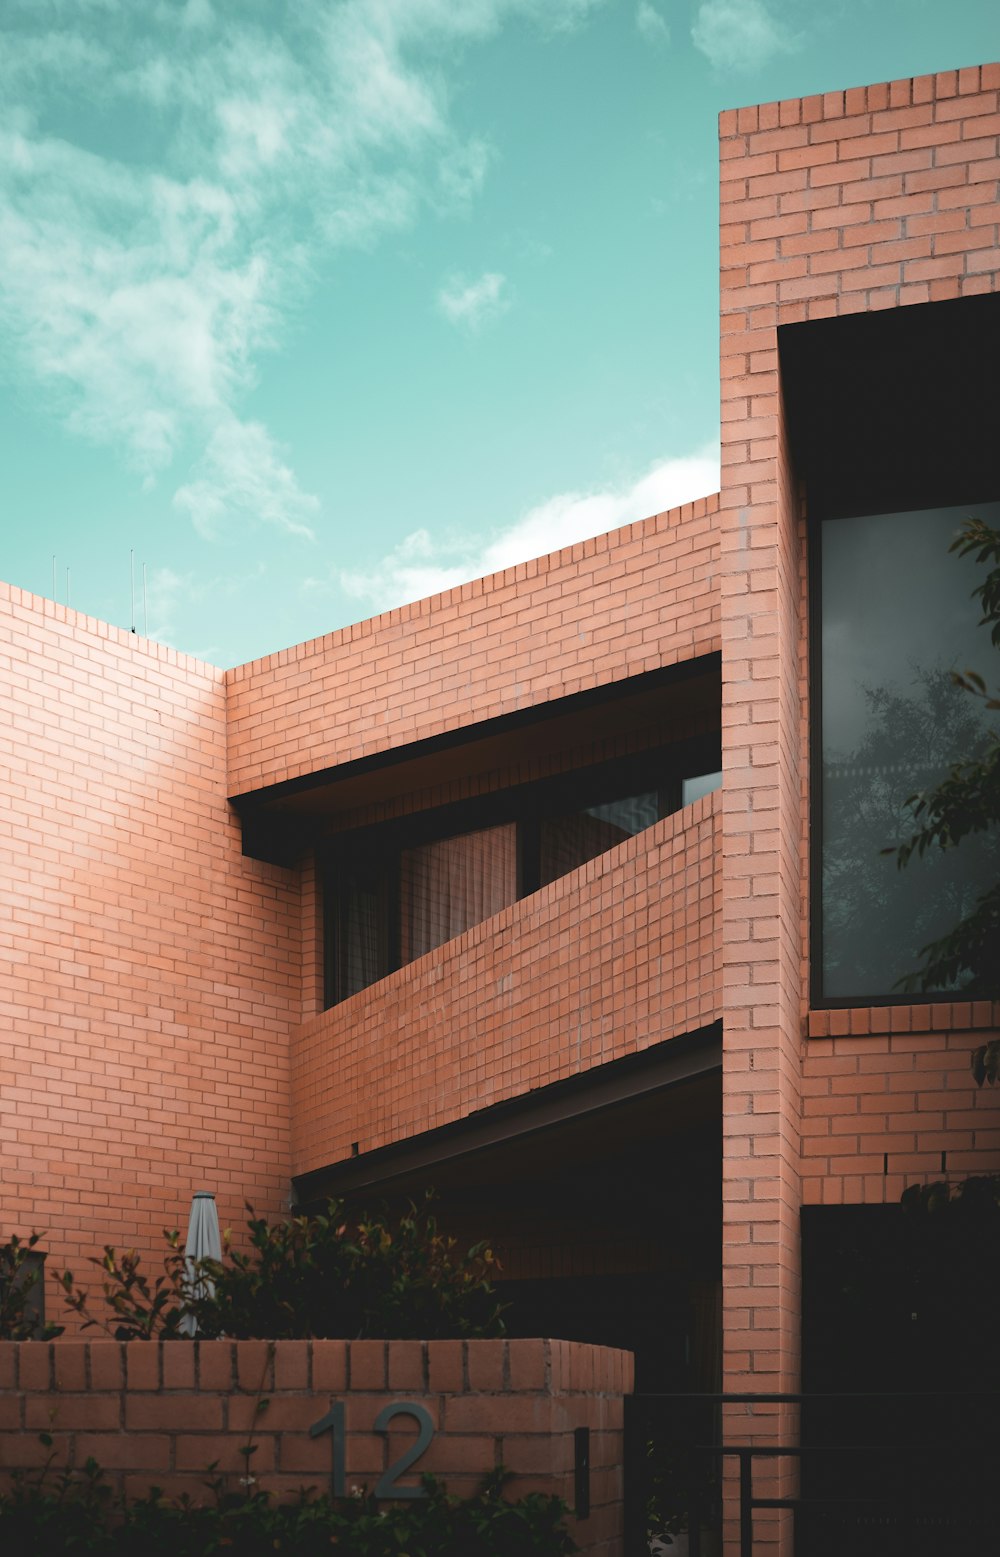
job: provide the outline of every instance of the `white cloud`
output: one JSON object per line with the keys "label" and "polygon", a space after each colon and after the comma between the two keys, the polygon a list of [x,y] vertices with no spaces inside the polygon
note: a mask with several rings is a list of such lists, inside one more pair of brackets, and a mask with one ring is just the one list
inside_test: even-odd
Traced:
{"label": "white cloud", "polygon": [[501,273],[487,272],[474,281],[468,281],[462,276],[453,276],[439,292],[437,298],[438,307],[448,321],[473,333],[499,317],[511,307],[507,278]]}
{"label": "white cloud", "polygon": [[217,539],[260,522],[271,523],[289,533],[311,538],[314,534],[306,519],[318,510],[318,499],[301,491],[290,468],[284,464],[267,430],[261,424],[230,419],[221,422],[210,438],[195,480],[177,490],[173,503],[190,514],[197,530],[207,539]]}
{"label": "white cloud", "polygon": [[136,602],[136,626],[139,633],[152,639],[172,645],[178,608],[191,597],[195,584],[192,574],[181,575],[170,567],[150,567],[147,575],[144,612],[140,577],[137,581]]}
{"label": "white cloud", "polygon": [[657,45],[670,43],[670,29],[662,14],[647,0],[640,0],[635,17],[636,27],[642,37],[650,44]]}
{"label": "white cloud", "polygon": [[702,0],[690,34],[696,47],[718,70],[749,71],[759,68],[777,55],[794,51],[798,42],[785,25],[770,12],[762,0]]}
{"label": "white cloud", "polygon": [[[179,573],[168,566],[150,566],[147,571],[145,608],[144,613],[140,571],[136,570],[136,627],[140,634],[173,647],[180,647],[177,636],[190,636],[183,629],[186,617],[189,626],[192,619],[211,622],[216,614],[203,608],[238,596],[249,587],[258,586],[268,570],[262,561],[241,572],[211,575],[193,572]],[[197,659],[216,664],[218,649],[210,642],[184,650]]]}
{"label": "white cloud", "polygon": [[624,486],[591,493],[570,492],[558,494],[528,511],[523,517],[491,538],[434,538],[425,528],[413,532],[369,570],[338,571],[331,580],[310,578],[304,586],[311,591],[338,587],[352,598],[366,602],[373,612],[387,610],[558,549],[719,490],[719,459],[717,446],[709,446],[690,456],[660,460],[638,479]]}
{"label": "white cloud", "polygon": [[[76,434],[120,451],[147,484],[184,458],[195,461],[186,478],[181,466],[174,502],[208,535],[254,519],[303,535],[317,507],[261,425],[241,416],[241,399],[256,380],[261,354],[281,342],[284,324],[324,257],[343,246],[365,246],[416,221],[423,210],[461,210],[477,197],[495,154],[485,139],[459,130],[451,114],[449,76],[457,48],[493,37],[514,16],[550,30],[578,25],[601,0],[462,0],[301,0],[292,8],[221,7],[204,0],[131,6],[115,0],[8,0],[15,17],[0,46],[0,337],[6,368]],[[504,278],[488,274],[441,305],[455,321],[472,329],[508,306]],[[98,78],[103,111],[120,113],[134,130],[111,156],[93,103]]]}

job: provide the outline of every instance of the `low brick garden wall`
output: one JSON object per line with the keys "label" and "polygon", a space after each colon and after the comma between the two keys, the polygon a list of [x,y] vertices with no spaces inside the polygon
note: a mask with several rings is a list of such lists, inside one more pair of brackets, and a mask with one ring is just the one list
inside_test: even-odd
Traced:
{"label": "low brick garden wall", "polygon": [[[238,1489],[248,1463],[257,1486],[285,1498],[305,1487],[332,1494],[363,1486],[387,1496],[405,1495],[429,1471],[460,1497],[473,1493],[489,1470],[501,1463],[513,1473],[507,1495],[514,1498],[533,1490],[555,1493],[575,1506],[579,1452],[589,1453],[589,1514],[569,1521],[580,1550],[596,1557],[622,1557],[622,1397],[633,1387],[630,1353],[558,1340],[187,1342],[155,1343],[65,1339],[49,1344],[0,1342],[0,1479],[15,1470],[36,1471],[53,1455],[53,1467],[79,1469],[93,1456],[115,1491],[141,1497],[152,1486],[207,1501],[209,1481],[221,1474],[228,1490]],[[41,1443],[40,1433],[52,1435],[51,1448]]]}

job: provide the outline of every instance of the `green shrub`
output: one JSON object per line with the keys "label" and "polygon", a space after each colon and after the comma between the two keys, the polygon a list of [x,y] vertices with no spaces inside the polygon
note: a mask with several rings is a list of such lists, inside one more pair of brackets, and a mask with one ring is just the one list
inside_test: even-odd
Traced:
{"label": "green shrub", "polygon": [[165,1232],[168,1245],[163,1274],[150,1284],[134,1251],[118,1254],[110,1245],[95,1263],[103,1273],[102,1296],[114,1319],[105,1322],[91,1314],[88,1292],[77,1287],[70,1271],[60,1277],[68,1305],[84,1320],[84,1329],[99,1324],[119,1339],[183,1339],[182,1320],[193,1314],[201,1338],[473,1338],[503,1333],[502,1308],[490,1279],[498,1261],[485,1242],[464,1251],[438,1228],[430,1196],[394,1221],[385,1213],[363,1217],[351,1228],[340,1202],[331,1200],[321,1215],[293,1217],[271,1224],[248,1207],[249,1249],[233,1250],[228,1234],[222,1261],[202,1260],[191,1266],[179,1249],[179,1233]]}
{"label": "green shrub", "polygon": [[492,1472],[477,1495],[464,1501],[450,1496],[432,1477],[423,1478],[426,1497],[381,1505],[366,1495],[336,1502],[304,1491],[296,1503],[276,1505],[265,1493],[198,1506],[187,1500],[167,1501],[154,1491],[145,1499],[129,1503],[112,1501],[92,1460],[79,1479],[63,1474],[53,1488],[19,1482],[11,1493],[0,1496],[0,1550],[35,1554],[93,1554],[97,1557],[204,1557],[226,1551],[249,1557],[279,1552],[291,1557],[318,1557],[335,1549],[339,1557],[537,1557],[563,1557],[577,1550],[565,1527],[566,1506],[556,1497],[533,1493],[513,1503],[502,1498],[503,1471]]}
{"label": "green shrub", "polygon": [[50,1340],[63,1333],[64,1327],[49,1323],[39,1323],[33,1298],[43,1279],[42,1268],[33,1266],[32,1253],[42,1236],[33,1232],[26,1242],[14,1233],[6,1243],[0,1244],[0,1340]]}

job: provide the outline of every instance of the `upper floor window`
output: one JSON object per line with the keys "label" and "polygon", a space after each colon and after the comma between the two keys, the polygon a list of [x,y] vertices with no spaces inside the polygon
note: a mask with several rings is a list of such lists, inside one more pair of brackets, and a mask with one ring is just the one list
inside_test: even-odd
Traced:
{"label": "upper floor window", "polygon": [[991,652],[988,636],[978,629],[977,603],[969,597],[981,577],[973,561],[949,556],[949,544],[970,514],[1000,525],[1000,502],[825,519],[820,526],[820,638],[818,795],[820,894],[814,905],[814,993],[823,1001],[843,1004],[900,998],[896,982],[918,967],[920,949],[952,928],[1000,872],[1000,859],[979,836],[952,851],[933,851],[903,871],[880,850],[905,840],[915,829],[906,797],[937,783],[955,762],[971,757],[983,746],[988,720],[980,704],[952,684],[950,671],[980,668],[986,673]]}

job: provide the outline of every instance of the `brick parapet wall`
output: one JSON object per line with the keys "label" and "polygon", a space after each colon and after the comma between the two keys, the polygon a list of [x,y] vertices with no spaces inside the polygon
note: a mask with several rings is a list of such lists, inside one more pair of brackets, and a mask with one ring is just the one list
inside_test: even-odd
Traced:
{"label": "brick parapet wall", "polygon": [[[413,1418],[398,1418],[387,1434],[372,1431],[379,1409],[393,1402],[419,1403],[431,1414],[435,1434],[424,1456],[402,1479],[412,1485],[424,1470],[436,1475],[454,1495],[467,1496],[501,1463],[514,1474],[505,1495],[515,1498],[536,1490],[561,1496],[572,1506],[574,1497],[574,1429],[590,1428],[591,1515],[570,1524],[579,1548],[593,1557],[622,1557],[623,1396],[632,1389],[632,1354],[578,1343],[532,1339],[506,1341],[223,1341],[158,1343],[99,1341],[0,1344],[0,1479],[17,1470],[37,1473],[51,1456],[54,1467],[80,1471],[89,1456],[98,1461],[114,1491],[137,1498],[156,1485],[168,1496],[187,1494],[199,1503],[211,1500],[206,1485],[219,1475],[228,1491],[238,1491],[249,1457],[258,1486],[280,1497],[295,1497],[303,1486],[332,1492],[333,1440],[330,1431],[311,1437],[308,1429],[325,1416],[334,1400],[344,1402],[346,1484],[370,1487],[415,1438]],[[39,1442],[41,1432],[52,1435],[51,1447]]]}
{"label": "brick parapet wall", "polygon": [[[109,1242],[160,1261],[163,1227],[183,1226],[196,1189],[214,1190],[223,1222],[241,1222],[243,1201],[250,1197],[262,1214],[280,1214],[288,1195],[288,1033],[301,1011],[298,887],[293,873],[244,858],[225,788],[225,710],[222,672],[18,590],[0,589],[0,649],[5,694],[0,705],[0,900],[5,928],[0,955],[0,1150],[0,1214],[4,1232],[44,1232],[50,1270],[79,1265]],[[49,1292],[50,1314],[62,1318],[57,1293]]]}
{"label": "brick parapet wall", "polygon": [[354,625],[226,673],[229,744],[229,793],[236,795],[652,670],[718,650],[719,613],[715,578],[717,497],[709,497]]}
{"label": "brick parapet wall", "polygon": [[708,1024],[720,1016],[719,919],[719,796],[713,794],[663,821],[302,1026],[292,1037],[292,1171],[303,1174],[350,1156],[353,1142],[364,1152],[460,1119],[485,1106],[517,1097]]}
{"label": "brick parapet wall", "polygon": [[[723,335],[746,329],[765,332],[775,324],[996,291],[1000,268],[1000,63],[988,65],[730,111],[720,115]],[[768,354],[774,345],[762,334],[759,350]]]}

